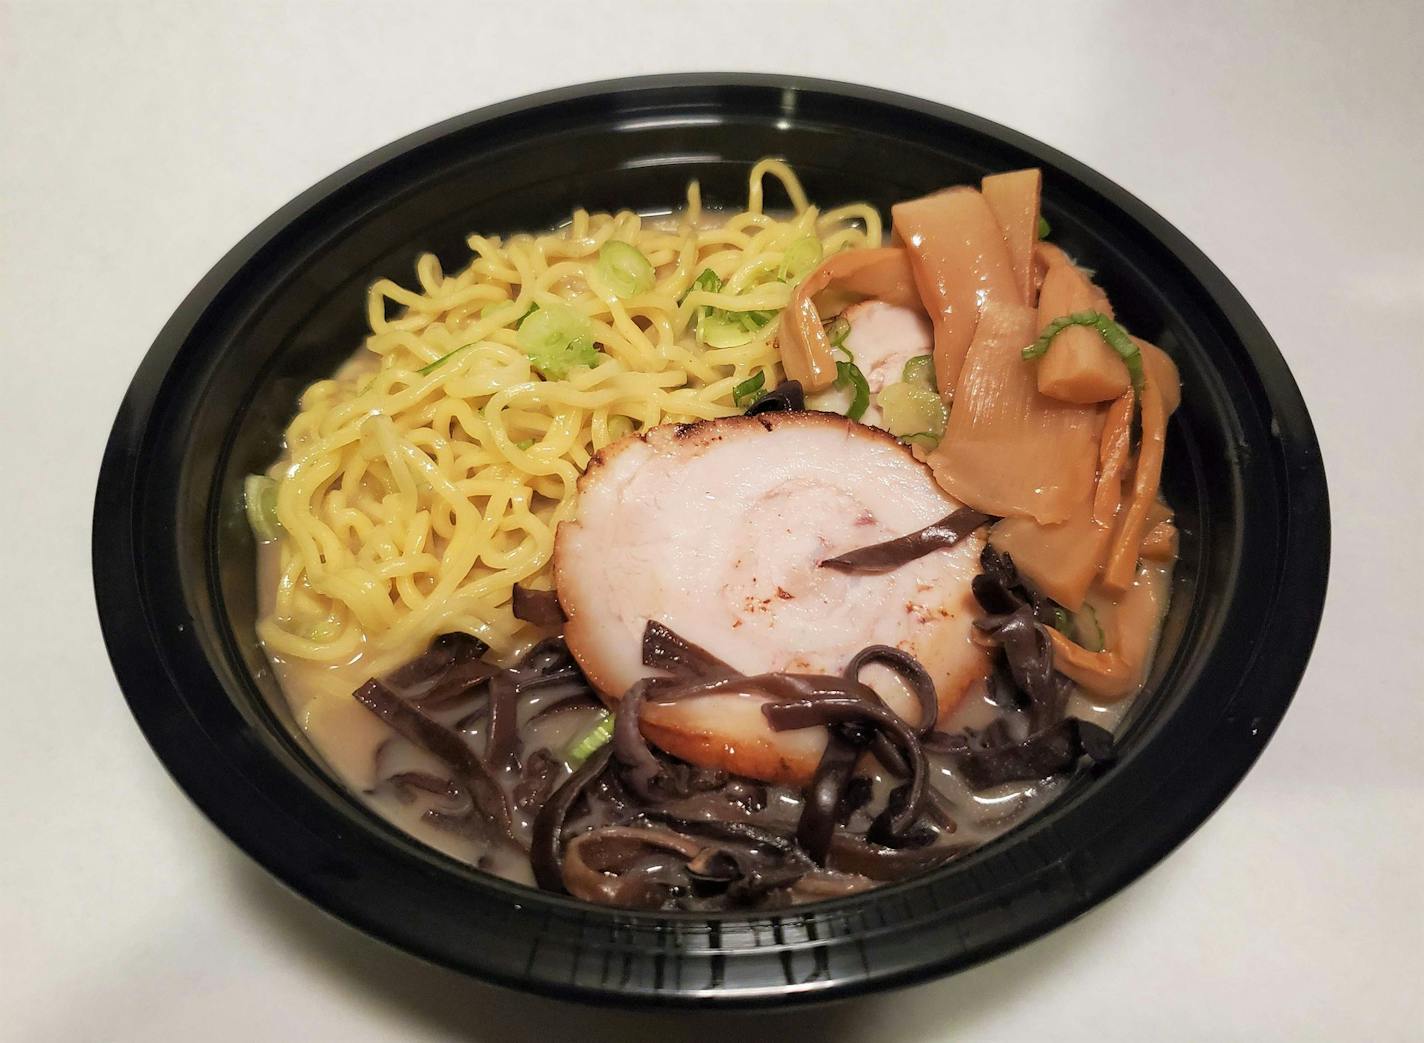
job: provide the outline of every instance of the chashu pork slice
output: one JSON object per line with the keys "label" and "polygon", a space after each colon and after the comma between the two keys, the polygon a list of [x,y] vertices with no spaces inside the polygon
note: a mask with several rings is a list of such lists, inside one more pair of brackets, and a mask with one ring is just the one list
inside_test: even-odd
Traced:
{"label": "chashu pork slice", "polygon": [[[873,643],[899,647],[919,658],[935,681],[942,722],[988,665],[985,654],[970,638],[977,609],[969,591],[983,545],[980,533],[880,575],[849,574],[819,565],[829,557],[907,534],[945,517],[961,505],[940,489],[929,470],[889,434],[828,413],[796,412],[662,426],[613,444],[596,455],[580,482],[579,513],[558,530],[554,555],[556,588],[568,620],[565,633],[569,648],[610,706],[637,680],[654,672],[641,664],[641,639],[647,622],[655,619],[745,673],[779,671],[839,674],[856,652]],[[774,733],[760,711],[761,697],[716,694],[675,703],[646,705],[643,732],[657,747],[693,763],[768,781],[799,785],[812,778],[826,739],[821,727]],[[897,676],[876,663],[861,674],[911,724],[918,723],[917,703]]]}

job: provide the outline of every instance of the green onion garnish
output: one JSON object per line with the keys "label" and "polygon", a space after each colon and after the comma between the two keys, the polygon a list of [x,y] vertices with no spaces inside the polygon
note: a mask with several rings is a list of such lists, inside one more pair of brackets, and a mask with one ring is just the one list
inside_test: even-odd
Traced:
{"label": "green onion garnish", "polygon": [[1080,611],[1074,615],[1071,635],[1078,644],[1090,652],[1101,652],[1105,647],[1105,635],[1092,606],[1085,603]]}
{"label": "green onion garnish", "polygon": [[734,403],[738,408],[743,408],[752,404],[764,396],[765,372],[762,371],[735,386],[733,390],[733,397]]}
{"label": "green onion garnish", "polygon": [[1023,349],[1022,356],[1025,360],[1036,359],[1047,353],[1054,337],[1071,326],[1091,327],[1097,330],[1107,344],[1122,358],[1128,369],[1134,391],[1140,396],[1143,389],[1144,378],[1140,351],[1123,328],[1109,318],[1095,311],[1081,311],[1057,318],[1047,325],[1033,344]]}
{"label": "green onion garnish", "polygon": [[906,361],[902,373],[902,382],[914,384],[922,384],[933,387],[935,379],[933,356],[928,354],[914,357]]}
{"label": "green onion garnish", "polygon": [[845,415],[850,419],[858,420],[863,416],[869,405],[870,395],[868,382],[854,362],[837,361],[837,386],[854,388],[854,395]]}
{"label": "green onion garnish", "polygon": [[881,415],[881,426],[897,437],[932,448],[937,445],[945,430],[948,415],[944,402],[934,388],[928,383],[906,380],[883,388],[877,397]]}
{"label": "green onion garnish", "polygon": [[280,536],[282,528],[277,516],[277,481],[265,475],[251,474],[244,479],[244,506],[250,527],[260,543],[274,541]]}
{"label": "green onion garnish", "polygon": [[1047,238],[1051,232],[1051,227],[1046,218],[1040,215],[1037,224],[1037,238],[1042,239]]}
{"label": "green onion garnish", "polygon": [[611,740],[614,726],[614,716],[606,710],[602,710],[598,719],[593,727],[569,746],[564,759],[570,769],[576,769],[595,752]]}
{"label": "green onion garnish", "polygon": [[701,290],[711,292],[719,292],[723,286],[723,282],[713,269],[707,268],[702,271],[693,282],[682,299],[695,290]]}
{"label": "green onion garnish", "polygon": [[651,264],[643,254],[630,244],[619,241],[609,241],[600,248],[597,269],[600,277],[619,298],[627,299],[649,291],[655,286],[655,273]]}
{"label": "green onion garnish", "polygon": [[456,355],[464,351],[473,345],[464,345],[452,351],[421,368],[417,372],[421,375],[428,375],[443,365]]}
{"label": "green onion garnish", "polygon": [[596,367],[601,357],[594,344],[594,329],[591,321],[575,308],[561,304],[551,304],[531,312],[522,321],[518,329],[517,342],[536,370],[549,379],[564,379],[575,366]]}
{"label": "green onion garnish", "polygon": [[535,440],[531,438],[526,438],[514,442],[514,445],[521,450],[526,451],[534,445]]}

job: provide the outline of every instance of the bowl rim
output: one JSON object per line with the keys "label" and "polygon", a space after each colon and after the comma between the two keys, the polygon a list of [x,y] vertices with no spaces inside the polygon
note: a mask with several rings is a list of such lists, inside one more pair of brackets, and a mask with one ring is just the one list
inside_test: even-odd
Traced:
{"label": "bowl rim", "polygon": [[[977,963],[1049,931],[1112,895],[1152,867],[1196,829],[1249,771],[1286,710],[1305,669],[1322,614],[1328,573],[1330,529],[1325,473],[1306,405],[1274,342],[1247,303],[1215,265],[1162,217],[1104,176],[1041,142],[978,116],[909,95],[836,81],[769,74],[702,73],[612,79],[559,88],[473,110],[411,133],[344,166],[277,210],[237,244],[198,282],[157,335],[126,392],[103,456],[95,504],[91,550],[100,625],[121,688],[144,735],[178,785],[222,832],[282,882],[363,931],[420,956],[497,983],[567,999],[648,1005],[758,1006],[834,998],[911,983]],[[797,986],[777,974],[762,986],[723,991],[662,986],[632,991],[540,972],[533,959],[537,938],[524,965],[472,955],[451,937],[431,938],[360,903],[318,868],[322,846],[288,830],[289,849],[258,835],[264,824],[232,812],[230,791],[209,777],[218,744],[191,712],[169,661],[171,639],[151,625],[150,598],[135,564],[146,552],[137,524],[145,438],[172,366],[204,314],[241,271],[297,220],[361,179],[418,149],[480,126],[592,99],[653,99],[678,93],[718,107],[717,91],[746,89],[770,100],[786,91],[870,103],[972,131],[1030,154],[1045,166],[1066,173],[1130,216],[1183,267],[1209,299],[1269,395],[1281,496],[1290,522],[1282,536],[1279,574],[1291,583],[1291,616],[1263,618],[1259,646],[1285,649],[1284,655],[1255,656],[1242,673],[1241,687],[1257,682],[1277,694],[1274,702],[1210,772],[1210,783],[1177,804],[1171,827],[1051,894],[1033,916],[982,931],[952,951],[899,961],[893,968]],[[546,922],[556,909],[582,930],[633,931],[652,950],[640,957],[650,965],[665,959],[666,925],[741,922],[774,931],[776,940],[752,949],[810,951],[828,943],[805,924],[834,917],[862,901],[854,898],[799,908],[791,913],[657,916],[608,910],[498,882],[487,887],[517,911],[530,904],[543,906]],[[894,887],[899,892],[915,888],[918,878]],[[742,954],[735,948],[720,953],[723,960]],[[781,942],[783,929],[797,937]]]}

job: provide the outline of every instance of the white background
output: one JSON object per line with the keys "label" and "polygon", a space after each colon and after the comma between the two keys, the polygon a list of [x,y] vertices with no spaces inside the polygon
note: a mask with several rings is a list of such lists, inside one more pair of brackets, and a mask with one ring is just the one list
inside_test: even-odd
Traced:
{"label": "white background", "polygon": [[[1418,1039],[1424,1032],[1424,802],[1420,566],[1424,294],[1424,6],[1415,2],[1338,4],[1018,3],[538,2],[239,3],[0,3],[0,542],[6,583],[0,625],[0,1038],[30,1041],[557,1039],[987,1040]],[[971,110],[1038,137],[1094,166],[1161,211],[1225,269],[1277,338],[1313,411],[1329,472],[1336,530],[1325,626],[1297,701],[1259,764],[1219,813],[1159,869],[1085,918],[1009,956],[948,981],[816,1012],[749,1020],[586,1011],[486,989],[370,941],[282,890],[214,831],[170,783],[133,725],[107,665],[93,608],[88,560],[91,496],[106,435],[129,378],[164,320],[208,267],[270,211],[342,164],[409,131],[476,106],[559,84],[635,73],[716,68],[825,75],[899,89]]]}

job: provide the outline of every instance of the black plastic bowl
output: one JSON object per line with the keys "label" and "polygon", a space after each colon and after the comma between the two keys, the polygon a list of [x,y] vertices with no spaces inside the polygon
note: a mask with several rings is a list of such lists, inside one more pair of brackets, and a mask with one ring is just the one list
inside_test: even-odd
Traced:
{"label": "black plastic bowl", "polygon": [[[184,301],[148,353],[121,407],[102,466],[95,514],[94,570],[105,639],[123,690],[147,738],[182,788],[227,836],[288,885],[355,926],[412,952],[491,981],[568,998],[638,1005],[764,1005],[843,996],[949,973],[1043,934],[1112,894],[1154,864],[1201,823],[1248,770],[1289,705],[1316,633],[1326,584],[1329,532],[1326,484],[1313,429],[1294,382],[1265,329],[1219,271],[1163,219],[1103,177],[1039,143],[973,116],[904,96],[821,81],[710,75],[620,81],[558,91],[485,109],[424,130],[352,164],[286,206],[233,249]],[[1166,489],[1183,525],[1182,555],[1158,665],[1125,735],[1121,760],[1098,779],[1080,778],[1054,807],[981,851],[927,876],[860,896],[772,915],[647,915],[593,907],[487,877],[409,839],[336,784],[293,727],[254,636],[254,547],[241,510],[241,477],[270,463],[302,387],[332,371],[363,338],[364,289],[380,275],[410,281],[418,252],[434,249],[449,271],[466,262],[465,232],[549,228],[576,206],[658,210],[678,205],[692,176],[712,204],[741,204],[750,163],[769,153],[789,158],[821,205],[866,198],[879,206],[997,170],[1042,166],[1052,238],[1097,271],[1129,328],[1168,349],[1183,373],[1183,405],[1171,423]]]}

